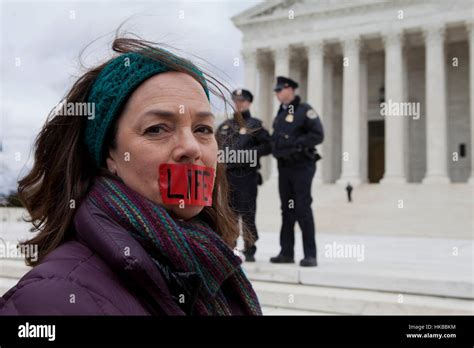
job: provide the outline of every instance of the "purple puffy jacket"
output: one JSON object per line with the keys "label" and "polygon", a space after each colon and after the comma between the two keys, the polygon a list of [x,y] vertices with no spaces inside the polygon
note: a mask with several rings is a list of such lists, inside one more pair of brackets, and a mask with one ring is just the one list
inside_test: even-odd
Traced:
{"label": "purple puffy jacket", "polygon": [[[42,262],[22,277],[16,285],[0,298],[0,315],[184,315],[192,313],[192,299],[185,307],[177,301],[177,293],[189,293],[191,298],[196,295],[197,283],[201,280],[193,273],[174,273],[164,266],[158,268],[140,244],[124,229],[95,207],[85,200],[76,213],[74,220],[75,231],[75,239],[64,243],[45,257]],[[243,307],[226,287],[225,281],[222,288],[230,304],[234,315],[243,315]],[[124,253],[126,246],[131,252]]]}

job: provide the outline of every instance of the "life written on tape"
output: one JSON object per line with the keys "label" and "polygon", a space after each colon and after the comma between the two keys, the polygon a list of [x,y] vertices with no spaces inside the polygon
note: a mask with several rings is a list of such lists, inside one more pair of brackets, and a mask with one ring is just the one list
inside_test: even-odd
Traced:
{"label": "life written on tape", "polygon": [[191,164],[185,164],[165,163],[159,165],[159,184],[161,196],[164,204],[187,205],[211,206],[215,174],[215,169],[208,167]]}

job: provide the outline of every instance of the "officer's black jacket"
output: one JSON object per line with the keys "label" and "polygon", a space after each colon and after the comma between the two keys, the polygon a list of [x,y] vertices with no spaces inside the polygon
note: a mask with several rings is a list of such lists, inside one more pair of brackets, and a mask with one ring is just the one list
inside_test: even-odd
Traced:
{"label": "officer's black jacket", "polygon": [[288,105],[281,104],[276,117],[273,122],[272,149],[273,155],[277,158],[287,158],[298,152],[309,149],[313,150],[315,146],[323,142],[324,136],[323,127],[320,118],[314,109],[308,103],[302,103],[299,96],[296,96],[294,100]]}
{"label": "officer's black jacket", "polygon": [[242,113],[245,124],[245,130],[242,131],[235,117],[224,122],[219,127],[216,135],[220,149],[224,149],[227,147],[232,150],[257,150],[257,166],[252,168],[248,164],[230,163],[226,163],[226,169],[248,167],[249,170],[257,170],[260,166],[259,158],[271,153],[271,138],[269,132],[263,127],[262,123],[259,119],[252,117],[249,111],[246,111]]}

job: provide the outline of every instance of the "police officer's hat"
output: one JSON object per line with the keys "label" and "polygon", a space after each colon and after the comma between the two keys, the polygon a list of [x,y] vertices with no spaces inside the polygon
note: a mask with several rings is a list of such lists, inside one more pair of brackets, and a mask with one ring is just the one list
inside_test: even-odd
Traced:
{"label": "police officer's hat", "polygon": [[232,99],[235,100],[246,100],[250,102],[254,101],[253,100],[253,96],[251,92],[245,89],[237,89],[232,92]]}
{"label": "police officer's hat", "polygon": [[298,83],[291,79],[286,77],[280,76],[279,77],[278,75],[276,84],[273,90],[277,92],[285,88],[290,87],[294,89],[298,88]]}

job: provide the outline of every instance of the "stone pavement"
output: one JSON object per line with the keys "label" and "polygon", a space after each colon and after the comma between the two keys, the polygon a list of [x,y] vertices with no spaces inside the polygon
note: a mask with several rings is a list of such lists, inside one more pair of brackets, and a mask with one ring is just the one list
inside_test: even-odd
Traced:
{"label": "stone pavement", "polygon": [[295,264],[276,265],[269,262],[269,258],[277,254],[279,250],[278,234],[262,232],[258,242],[257,263],[244,263],[244,270],[251,281],[264,308],[264,313],[269,315],[344,314],[392,314],[397,315],[474,314],[473,240],[439,238],[372,236],[365,235],[317,234],[318,256],[318,268],[305,268],[297,266],[299,259],[303,257],[301,235],[298,231],[295,237]]}
{"label": "stone pavement", "polygon": [[[459,298],[474,299],[473,274],[473,240],[417,237],[400,237],[341,235],[333,235],[317,233],[318,267],[314,268],[298,267],[298,261],[303,257],[301,235],[298,231],[295,237],[295,265],[277,265],[269,263],[269,258],[279,252],[279,237],[277,233],[262,232],[257,243],[256,263],[245,263],[244,268],[254,280],[310,285],[353,288],[452,297]],[[239,239],[239,247],[243,243]]]}

